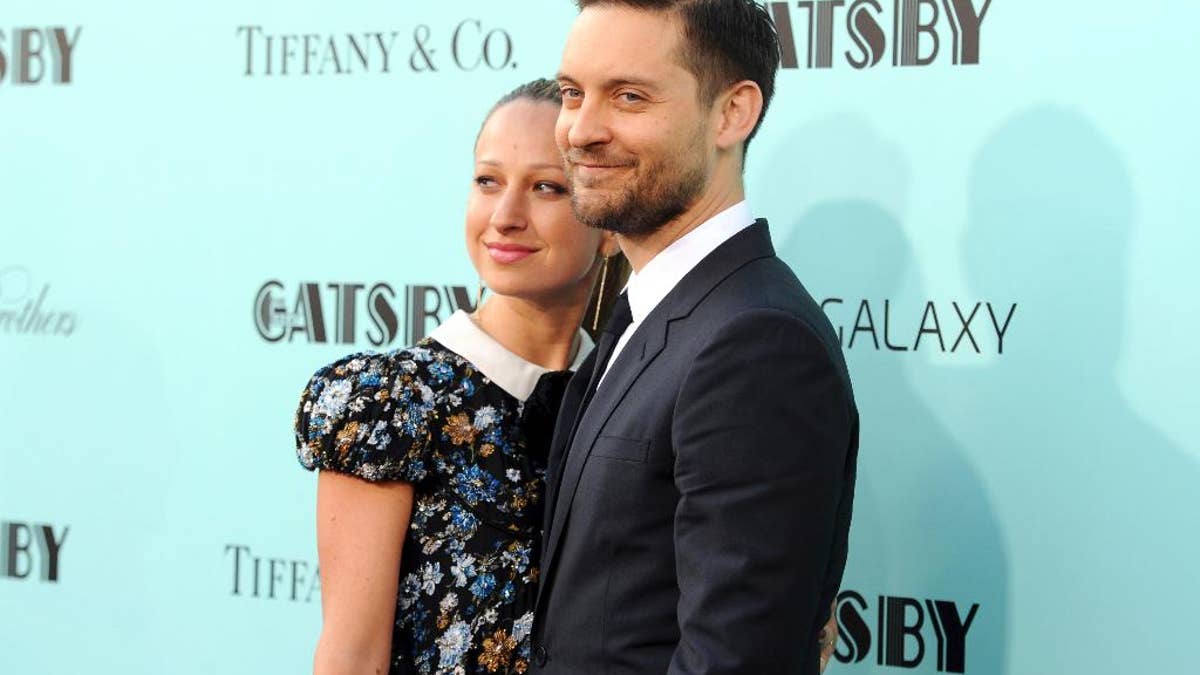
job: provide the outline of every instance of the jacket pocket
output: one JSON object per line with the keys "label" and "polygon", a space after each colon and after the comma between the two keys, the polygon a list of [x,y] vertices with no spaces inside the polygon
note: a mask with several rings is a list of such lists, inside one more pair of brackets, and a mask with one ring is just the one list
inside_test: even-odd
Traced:
{"label": "jacket pocket", "polygon": [[649,441],[601,435],[597,439],[590,454],[596,457],[639,463],[646,463],[649,450]]}

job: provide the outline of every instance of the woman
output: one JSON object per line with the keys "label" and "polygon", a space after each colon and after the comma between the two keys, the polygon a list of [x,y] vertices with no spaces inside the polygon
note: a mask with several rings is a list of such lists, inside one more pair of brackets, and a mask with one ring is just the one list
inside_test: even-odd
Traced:
{"label": "woman", "polygon": [[459,311],[414,347],[380,355],[354,354],[316,372],[303,394],[295,425],[299,460],[308,469],[320,469],[317,500],[323,627],[314,662],[315,675],[375,673],[524,673],[528,668],[536,584],[545,463],[556,412],[571,369],[580,364],[592,345],[579,323],[599,326],[627,271],[612,235],[586,228],[573,218],[553,131],[560,101],[557,83],[541,80],[522,86],[497,103],[483,125],[475,147],[475,178],[468,201],[465,235],[471,260],[492,294],[471,316]]}
{"label": "woman", "polygon": [[[484,122],[475,147],[475,178],[467,205],[466,240],[472,262],[492,294],[472,316],[459,311],[416,346],[381,355],[355,354],[316,372],[302,396],[296,427],[299,459],[306,468],[319,469],[317,507],[324,624],[314,661],[316,674],[524,672],[528,667],[530,630],[538,575],[537,559],[546,455],[557,409],[569,372],[591,349],[591,340],[579,329],[593,288],[618,246],[611,235],[586,228],[574,219],[553,134],[559,103],[558,85],[543,79],[521,87],[500,101]],[[616,271],[604,274],[607,289],[619,288]]]}

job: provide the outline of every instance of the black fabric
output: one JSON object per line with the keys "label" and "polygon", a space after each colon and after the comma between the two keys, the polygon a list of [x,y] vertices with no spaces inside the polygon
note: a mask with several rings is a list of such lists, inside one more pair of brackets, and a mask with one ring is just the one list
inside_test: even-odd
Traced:
{"label": "black fabric", "polygon": [[557,416],[565,394],[566,389],[573,373],[569,371],[553,371],[542,374],[533,391],[525,402],[521,413],[519,427],[523,430],[526,441],[526,448],[532,458],[542,463],[546,462],[554,431]]}

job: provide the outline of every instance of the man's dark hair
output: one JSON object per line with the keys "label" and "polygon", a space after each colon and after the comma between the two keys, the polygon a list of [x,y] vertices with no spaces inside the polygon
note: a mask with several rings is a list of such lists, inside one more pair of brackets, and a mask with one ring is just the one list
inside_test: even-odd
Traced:
{"label": "man's dark hair", "polygon": [[763,110],[746,141],[747,146],[761,125],[774,92],[775,78],[780,62],[779,41],[773,21],[763,6],[753,0],[575,0],[580,10],[597,6],[623,6],[648,11],[675,12],[682,28],[683,42],[680,56],[682,63],[699,81],[701,102],[711,104],[724,89],[739,81],[750,80],[757,84],[763,94]]}

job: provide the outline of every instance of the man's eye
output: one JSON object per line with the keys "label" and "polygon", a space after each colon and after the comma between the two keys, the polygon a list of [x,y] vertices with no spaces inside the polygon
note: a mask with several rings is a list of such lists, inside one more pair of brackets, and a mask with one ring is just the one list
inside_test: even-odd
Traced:
{"label": "man's eye", "polygon": [[629,103],[639,103],[645,100],[644,98],[637,94],[632,92],[625,92],[619,95],[619,96],[624,102]]}
{"label": "man's eye", "polygon": [[581,91],[576,88],[570,87],[563,87],[560,92],[563,98],[568,99],[581,98],[583,94]]}

